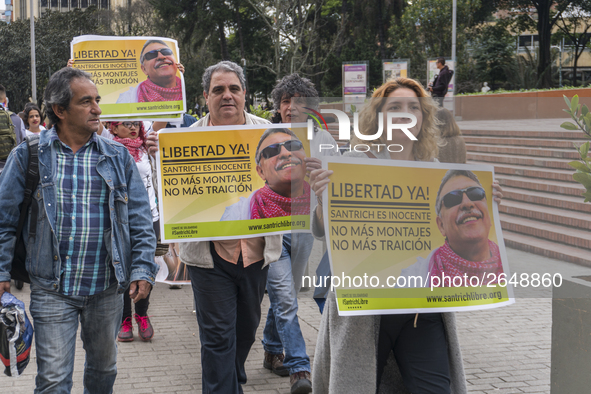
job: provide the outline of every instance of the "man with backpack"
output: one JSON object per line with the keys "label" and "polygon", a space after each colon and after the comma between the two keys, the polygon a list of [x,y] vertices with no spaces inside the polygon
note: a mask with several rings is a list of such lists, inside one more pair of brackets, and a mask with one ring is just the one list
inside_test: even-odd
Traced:
{"label": "man with backpack", "polygon": [[446,95],[448,91],[449,84],[452,78],[454,72],[448,68],[445,64],[445,58],[439,57],[436,62],[436,66],[440,72],[435,78],[433,82],[429,87],[429,91],[431,92],[432,96],[439,104],[441,107],[443,104],[443,100]]}
{"label": "man with backpack", "polygon": [[84,373],[84,392],[112,393],[117,371],[116,362],[117,356],[116,337],[120,327],[123,307],[122,292],[129,287],[129,295],[135,303],[147,296],[159,268],[154,262],[156,238],[154,233],[148,196],[133,159],[128,150],[120,144],[98,136],[97,132],[101,129],[98,91],[89,74],[79,69],[65,68],[52,75],[46,88],[44,97],[48,116],[54,125],[50,130],[43,130],[39,136],[37,152],[39,182],[31,189],[26,184],[29,164],[33,162],[29,144],[20,144],[10,157],[0,179],[0,296],[10,289],[16,231],[19,219],[19,208],[28,191],[33,190],[29,219],[22,232],[28,251],[26,266],[31,282],[31,301],[29,309],[34,322],[37,368],[35,393],[66,393],[71,391],[77,333],[79,328],[86,353]]}
{"label": "man with backpack", "polygon": [[18,115],[8,110],[8,100],[5,87],[0,84],[0,174],[4,167],[7,157],[13,149],[25,139],[26,133],[24,125],[22,121]]}

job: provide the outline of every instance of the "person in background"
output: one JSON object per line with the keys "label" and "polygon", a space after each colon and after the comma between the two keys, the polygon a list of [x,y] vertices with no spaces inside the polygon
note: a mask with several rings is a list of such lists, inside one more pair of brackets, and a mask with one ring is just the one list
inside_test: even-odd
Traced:
{"label": "person in background", "polygon": [[[26,134],[24,123],[18,115],[8,110],[8,98],[6,94],[6,90],[4,86],[0,85],[0,109],[5,111],[9,116],[7,117],[2,117],[6,120],[0,123],[0,132],[5,131],[8,135],[0,137],[0,141],[3,145],[6,141],[6,146],[8,147],[0,160],[0,174],[4,166],[10,149],[13,149],[25,140]],[[14,135],[9,137],[8,129],[11,126],[11,122],[14,127]],[[9,145],[5,138],[11,138],[12,140]],[[11,119],[9,123],[8,117]]]}
{"label": "person in background", "polygon": [[[110,123],[110,132],[113,136],[114,141],[121,143],[126,147],[134,159],[145,188],[148,193],[154,231],[158,240],[159,237],[159,216],[152,178],[152,169],[146,147],[146,138],[143,121],[133,121],[119,122],[115,121]],[[151,289],[147,296],[135,304],[135,313],[133,317],[138,326],[139,336],[142,341],[148,341],[152,339],[154,331],[148,316],[149,301]],[[129,291],[124,292],[124,303],[121,327],[118,334],[117,339],[120,342],[129,342],[134,341],[132,319],[132,310],[131,299],[129,295]]]}
{"label": "person in background", "polygon": [[436,67],[440,72],[435,78],[433,82],[429,87],[429,92],[430,90],[432,96],[439,105],[439,106],[443,106],[443,101],[448,91],[450,81],[451,81],[454,72],[448,68],[445,64],[445,57],[438,57],[436,63]]}
{"label": "person in background", "polygon": [[26,135],[38,135],[41,130],[45,130],[45,127],[41,125],[42,121],[41,112],[35,104],[31,104],[26,106],[24,112],[26,131]]}
{"label": "person in background", "polygon": [[442,108],[437,112],[437,117],[441,123],[439,127],[441,145],[439,149],[438,160],[445,163],[466,163],[466,148],[463,136],[461,135],[461,131],[452,114],[447,108]]}
{"label": "person in background", "polygon": [[[283,247],[280,259],[270,265],[267,281],[267,289],[270,301],[263,337],[264,358],[263,366],[279,376],[290,376],[291,393],[307,393],[312,391],[310,358],[307,353],[305,341],[299,324],[297,296],[301,288],[302,276],[305,272],[313,245],[313,236],[308,233],[283,234]],[[272,92],[275,115],[272,119],[274,123],[305,123],[308,117],[308,108],[318,108],[318,93],[311,81],[294,73],[284,77],[278,81]],[[303,175],[321,167],[320,154],[320,144],[337,144],[327,131],[315,127],[313,139],[310,143],[311,157],[301,157],[306,167],[301,180],[292,181],[292,189],[304,181]],[[279,157],[287,152],[280,150]],[[262,153],[265,146],[259,146]],[[334,150],[329,150],[328,154],[333,154]],[[307,197],[308,207],[310,203]]]}

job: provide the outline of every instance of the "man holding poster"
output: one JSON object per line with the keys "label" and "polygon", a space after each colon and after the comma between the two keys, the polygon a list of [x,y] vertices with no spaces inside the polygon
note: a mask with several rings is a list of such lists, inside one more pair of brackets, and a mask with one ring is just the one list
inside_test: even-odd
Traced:
{"label": "man holding poster", "polygon": [[[263,298],[269,264],[279,259],[281,252],[281,234],[271,236],[203,242],[186,242],[180,244],[180,258],[187,266],[193,287],[201,348],[202,382],[203,392],[236,394],[242,392],[240,386],[246,382],[245,362],[255,338],[261,315],[260,305]],[[203,78],[204,96],[211,112],[196,123],[192,127],[266,124],[271,122],[245,112],[245,80],[242,68],[233,62],[222,61],[206,69]],[[148,138],[148,145],[155,148],[157,136]]]}
{"label": "man holding poster", "polygon": [[120,94],[117,103],[157,102],[167,101],[182,101],[182,84],[181,80],[177,75],[178,69],[176,60],[174,58],[172,49],[162,40],[147,40],[140,53],[140,62],[142,71],[147,75],[147,79],[125,92]]}
{"label": "man holding poster", "polygon": [[[297,294],[301,287],[301,277],[304,272],[312,247],[313,239],[310,233],[284,234],[281,258],[270,266],[267,283],[267,289],[271,303],[267,316],[263,340],[265,352],[263,366],[280,376],[290,376],[291,392],[306,393],[311,392],[310,363],[303,336],[300,329],[297,314]],[[265,182],[265,186],[255,191],[249,196],[226,208],[222,220],[255,219],[309,215],[310,211],[310,185],[305,181],[306,171],[306,156],[303,144],[291,130],[283,128],[270,128],[264,132],[260,139],[255,154],[258,174]]]}

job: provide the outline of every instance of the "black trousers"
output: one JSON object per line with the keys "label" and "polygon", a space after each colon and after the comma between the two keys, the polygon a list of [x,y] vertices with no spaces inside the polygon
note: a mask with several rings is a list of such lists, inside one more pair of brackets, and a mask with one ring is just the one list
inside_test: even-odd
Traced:
{"label": "black trousers", "polygon": [[389,315],[382,315],[381,319],[378,346],[377,383],[379,387],[385,365],[392,349],[406,387],[412,394],[450,394],[450,374],[447,342],[441,314],[437,313],[419,314],[416,329],[414,325],[415,314]]}
{"label": "black trousers", "polygon": [[[129,286],[125,291],[123,297],[124,301],[124,305],[122,318],[122,322],[128,317],[132,317],[132,301],[129,295]],[[151,289],[147,297],[139,301],[135,305],[135,313],[141,316],[147,316],[147,313],[149,305],[149,301]]]}
{"label": "black trousers", "polygon": [[[129,295],[129,286],[124,293],[124,305],[122,318],[122,322],[128,317],[132,317],[132,301]],[[143,316],[147,316],[147,313],[149,305],[149,300],[152,289],[151,289],[146,298],[139,301],[135,304],[135,311],[138,315]],[[155,232],[157,239],[161,238],[160,237],[160,231],[159,220],[153,223],[153,228]]]}
{"label": "black trousers", "polygon": [[268,266],[262,269],[263,261],[252,264],[245,268],[241,256],[237,264],[227,262],[218,255],[211,242],[211,251],[214,262],[214,269],[208,269],[191,266],[187,266],[194,294],[201,346],[202,388],[203,393],[237,394],[242,392],[241,385],[246,383],[247,379],[244,365],[249,352],[255,340],[256,331],[261,320],[261,307],[267,276]]}

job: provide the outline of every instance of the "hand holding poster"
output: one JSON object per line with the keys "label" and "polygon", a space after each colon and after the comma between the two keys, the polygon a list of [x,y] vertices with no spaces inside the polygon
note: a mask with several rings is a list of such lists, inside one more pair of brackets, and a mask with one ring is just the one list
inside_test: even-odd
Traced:
{"label": "hand holding poster", "polygon": [[324,225],[333,276],[330,280],[335,284],[339,315],[351,315],[432,312],[484,309],[513,303],[512,289],[507,281],[510,275],[505,253],[497,207],[492,200],[493,167],[486,166],[358,159],[353,164],[350,158],[327,158],[327,169],[334,171],[327,189],[324,193]]}
{"label": "hand holding poster", "polygon": [[74,38],[71,44],[71,57],[74,61],[73,67],[87,71],[91,74],[101,96],[102,117],[107,118],[145,115],[170,115],[186,112],[184,77],[178,68],[179,52],[176,40],[157,37],[118,37],[96,36],[80,36]]}
{"label": "hand holding poster", "polygon": [[289,124],[274,125],[205,127],[197,129],[165,129],[159,133],[159,149],[157,157],[160,198],[161,231],[163,242],[245,238],[296,231],[309,231],[310,189],[307,179],[305,157],[311,157],[305,128],[290,131]]}

